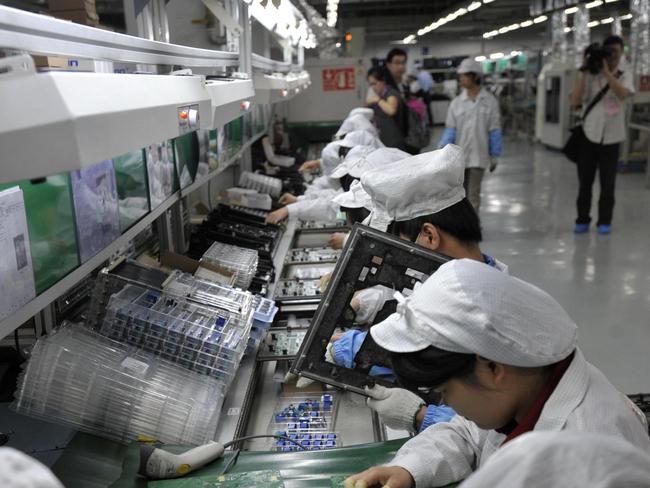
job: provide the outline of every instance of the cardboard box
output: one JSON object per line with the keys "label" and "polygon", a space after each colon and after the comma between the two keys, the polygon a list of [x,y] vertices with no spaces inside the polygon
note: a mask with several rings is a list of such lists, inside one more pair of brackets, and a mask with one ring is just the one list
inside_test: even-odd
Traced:
{"label": "cardboard box", "polygon": [[95,0],[49,0],[49,10],[52,11],[79,10],[86,10],[87,12],[96,13],[96,7]]}
{"label": "cardboard box", "polygon": [[84,10],[66,10],[62,11],[49,11],[50,15],[58,18],[72,21],[79,24],[91,26],[95,26],[99,24],[99,18],[97,14],[93,14],[89,13]]}
{"label": "cardboard box", "polygon": [[36,68],[52,68],[67,69],[68,65],[68,59],[63,57],[49,56],[32,55]]}
{"label": "cardboard box", "polygon": [[219,266],[209,263],[198,261],[182,255],[167,251],[162,253],[160,260],[162,267],[170,269],[177,269],[187,273],[194,274],[198,277],[228,286],[233,286],[235,279],[235,274]]}

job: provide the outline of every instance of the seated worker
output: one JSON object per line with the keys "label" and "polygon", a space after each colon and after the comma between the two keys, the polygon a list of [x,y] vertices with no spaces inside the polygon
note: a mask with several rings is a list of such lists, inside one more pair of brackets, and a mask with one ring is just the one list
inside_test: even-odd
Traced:
{"label": "seated worker", "polygon": [[392,488],[433,487],[461,481],[483,465],[502,446],[528,431],[574,431],[599,433],[620,437],[647,452],[650,448],[646,418],[628,398],[617,390],[596,367],[587,362],[577,345],[577,327],[561,306],[547,293],[532,285],[471,259],[457,259],[444,264],[408,298],[396,294],[399,302],[398,311],[369,330],[376,344],[392,353],[391,362],[398,381],[404,386],[421,394],[434,391],[442,395],[443,401],[459,413],[452,420],[433,425],[405,443],[387,466],[371,468],[346,480],[345,486],[388,486]]}
{"label": "seated worker", "polygon": [[365,130],[377,136],[378,136],[377,128],[372,124],[372,115],[370,119],[363,114],[357,113],[349,116],[344,120],[340,127],[334,135],[335,140],[341,139],[350,132],[358,130]]}
{"label": "seated worker", "polygon": [[[483,254],[479,246],[482,236],[479,217],[465,196],[463,185],[464,170],[462,152],[458,146],[448,145],[443,149],[414,156],[376,171],[367,172],[361,178],[362,190],[356,189],[357,195],[347,192],[334,199],[346,207],[365,203],[371,210],[370,225],[435,251],[453,258],[468,258],[483,262],[502,271],[507,271],[507,267],[490,256]],[[434,423],[451,419],[456,414],[445,405],[424,405],[421,398],[405,389],[376,386],[370,393],[373,399],[368,402],[369,406],[378,412],[383,423],[392,429],[420,432]],[[395,291],[381,285],[356,292],[351,304],[356,313],[356,323],[371,324],[377,314],[392,297]],[[367,331],[351,329],[342,334],[332,345],[331,352],[335,362],[350,368],[354,367],[354,359],[367,336]],[[374,214],[382,214],[388,217],[380,218]]]}
{"label": "seated worker", "polygon": [[267,222],[276,224],[289,217],[310,220],[335,220],[339,206],[332,204],[332,199],[335,194],[342,192],[341,178],[332,177],[333,172],[343,159],[342,154],[358,146],[366,146],[373,149],[381,147],[381,142],[374,136],[366,131],[354,131],[346,135],[343,140],[330,142],[322,151],[322,167],[328,181],[327,185],[323,185],[317,188],[308,188],[304,195],[300,197],[286,194],[281,197],[280,202],[287,205],[268,214]]}
{"label": "seated worker", "polygon": [[461,484],[460,488],[534,488],[567,486],[580,487],[619,488],[644,488],[650,486],[650,455],[622,439],[607,435],[582,432],[563,431],[555,432],[532,431],[516,438],[494,454],[488,462]]}
{"label": "seated worker", "polygon": [[[347,177],[357,180],[365,173],[372,170],[376,170],[387,164],[399,161],[409,157],[409,154],[396,148],[381,148],[368,151],[368,148],[358,147],[350,150],[343,162],[336,168],[332,175],[333,178],[342,178]],[[351,196],[352,206],[346,207],[345,202],[338,202],[335,197],[334,202],[340,204],[341,208],[347,209],[347,216],[359,216],[364,214],[364,218],[360,220],[357,218],[347,219],[350,226],[357,222],[361,222],[368,216],[363,212],[359,212],[364,208],[364,204],[359,204],[354,201],[354,196]],[[332,234],[329,241],[330,246],[335,249],[341,249],[344,245],[348,234],[340,232]]]}

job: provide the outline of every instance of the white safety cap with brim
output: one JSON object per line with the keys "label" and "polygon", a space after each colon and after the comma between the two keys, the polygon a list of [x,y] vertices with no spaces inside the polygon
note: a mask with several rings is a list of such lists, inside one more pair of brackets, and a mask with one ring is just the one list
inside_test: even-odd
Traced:
{"label": "white safety cap with brim", "polygon": [[407,153],[397,148],[386,147],[377,149],[371,146],[356,146],[350,150],[340,165],[335,170],[332,175],[333,178],[339,178],[348,174],[355,178],[359,178],[368,171],[377,169],[381,166],[405,159],[411,156]]}
{"label": "white safety cap with brim", "polygon": [[513,277],[481,262],[469,259],[456,259],[444,264],[407,298],[396,292],[398,303],[397,312],[370,329],[371,336],[379,346],[391,352],[400,353],[416,352],[431,346],[450,352],[479,355],[492,361],[519,367],[539,367],[553,364],[566,358],[575,350],[577,341],[577,326],[560,305],[547,293],[533,285]]}
{"label": "white safety cap with brim", "polygon": [[483,67],[481,63],[476,61],[471,58],[464,58],[461,62],[457,69],[457,74],[475,73],[480,76],[484,75],[483,74]]}
{"label": "white safety cap with brim", "polygon": [[485,464],[462,483],[458,488],[540,488],[561,486],[611,488],[644,488],[650,486],[650,455],[622,438],[596,433],[563,430],[565,431],[532,431],[519,436],[497,451]]}
{"label": "white safety cap with brim", "polygon": [[358,107],[353,109],[349,112],[348,117],[357,116],[355,115],[360,115],[364,116],[367,120],[372,121],[374,117],[374,111],[372,108],[364,107]]}
{"label": "white safety cap with brim", "polygon": [[0,447],[0,485],[3,488],[64,488],[64,486],[48,468],[39,461],[12,447]]}
{"label": "white safety cap with brim", "polygon": [[330,176],[335,169],[341,162],[341,158],[338,151],[342,147],[352,148],[356,146],[370,146],[374,148],[384,147],[383,143],[373,134],[364,130],[357,130],[347,134],[342,140],[333,141],[327,144],[321,153],[321,168],[326,176]]}
{"label": "white safety cap with brim", "polygon": [[340,127],[337,131],[334,136],[336,138],[340,138],[353,131],[358,130],[365,130],[372,133],[376,135],[378,134],[377,128],[373,124],[373,123],[364,116],[360,114],[350,116],[344,120]]}
{"label": "white safety cap with brim", "polygon": [[348,208],[365,208],[371,211],[372,207],[372,199],[364,189],[359,180],[356,180],[352,182],[348,191],[337,195],[333,200],[333,202],[341,207]]}
{"label": "white safety cap with brim", "polygon": [[372,197],[373,205],[370,216],[363,223],[381,231],[385,231],[392,221],[404,221],[439,212],[461,201],[465,197],[464,182],[464,157],[462,149],[458,145],[448,144],[444,148],[412,156],[364,173],[361,177],[362,184],[367,193]]}

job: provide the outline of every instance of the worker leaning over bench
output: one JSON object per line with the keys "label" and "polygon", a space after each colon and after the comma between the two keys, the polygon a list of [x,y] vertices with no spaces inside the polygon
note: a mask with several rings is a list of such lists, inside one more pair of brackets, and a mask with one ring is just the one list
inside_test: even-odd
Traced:
{"label": "worker leaning over bench", "polygon": [[397,312],[369,330],[376,344],[392,353],[393,368],[399,382],[407,388],[424,393],[434,389],[442,395],[443,401],[459,413],[451,421],[433,425],[403,445],[389,466],[371,468],[346,480],[346,487],[367,484],[399,488],[441,486],[462,480],[485,463],[501,446],[529,431],[556,431],[565,430],[600,433],[619,437],[646,451],[650,450],[650,439],[645,418],[632,402],[615,388],[598,369],[586,361],[577,344],[577,326],[553,298],[537,287],[473,260],[461,259],[445,263],[408,298],[397,295],[399,303]]}

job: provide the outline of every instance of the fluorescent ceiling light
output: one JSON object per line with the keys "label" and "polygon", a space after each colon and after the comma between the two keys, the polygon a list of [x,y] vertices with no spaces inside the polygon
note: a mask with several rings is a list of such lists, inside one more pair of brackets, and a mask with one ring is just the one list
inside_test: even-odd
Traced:
{"label": "fluorescent ceiling light", "polygon": [[482,56],[477,56],[475,57],[475,61],[479,62],[483,62],[484,61],[487,59],[486,56],[480,55]]}
{"label": "fluorescent ceiling light", "polygon": [[621,20],[628,20],[632,19],[633,15],[629,13],[620,17]]}
{"label": "fluorescent ceiling light", "polygon": [[520,25],[517,23],[507,26],[510,31],[516,30],[520,28]]}
{"label": "fluorescent ceiling light", "polygon": [[523,22],[522,22],[519,24],[521,28],[525,28],[530,26],[533,25],[533,21],[531,20],[527,20]]}
{"label": "fluorescent ceiling light", "polygon": [[585,5],[587,9],[589,9],[601,6],[603,3],[603,1],[601,0],[595,0]]}
{"label": "fluorescent ceiling light", "polygon": [[578,7],[574,7],[576,6],[568,8],[563,11],[568,15],[573,14],[577,12],[578,12]]}
{"label": "fluorescent ceiling light", "polygon": [[609,17],[607,18],[603,19],[599,22],[602,24],[607,24],[615,22],[613,17]]}
{"label": "fluorescent ceiling light", "polygon": [[591,21],[587,24],[589,28],[592,28],[597,26],[600,25],[600,21],[598,20],[594,20],[596,21]]}
{"label": "fluorescent ceiling light", "polygon": [[568,33],[572,31],[574,29],[571,27],[565,27],[564,30],[565,33]]}
{"label": "fluorescent ceiling light", "polygon": [[517,56],[523,53],[520,51],[511,51],[510,55],[513,56]]}
{"label": "fluorescent ceiling light", "polygon": [[500,52],[498,52],[490,54],[490,59],[500,59],[504,57],[504,53]]}
{"label": "fluorescent ceiling light", "polygon": [[542,15],[538,17],[534,19],[533,18],[533,23],[536,24],[546,21],[549,18],[545,15]]}
{"label": "fluorescent ceiling light", "polygon": [[467,8],[467,10],[471,12],[481,7],[481,2],[477,1],[473,1]]}
{"label": "fluorescent ceiling light", "polygon": [[495,0],[483,0],[483,4],[488,4],[493,2]]}

